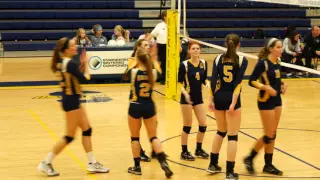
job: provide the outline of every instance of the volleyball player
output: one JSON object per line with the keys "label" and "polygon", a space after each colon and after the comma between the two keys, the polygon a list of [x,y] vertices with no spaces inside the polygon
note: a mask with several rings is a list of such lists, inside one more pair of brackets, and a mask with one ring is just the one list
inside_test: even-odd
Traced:
{"label": "volleyball player", "polygon": [[183,129],[181,137],[182,150],[180,158],[183,160],[194,161],[195,159],[189,151],[187,146],[188,140],[188,134],[190,133],[192,124],[192,111],[193,109],[199,124],[199,130],[197,136],[197,144],[195,154],[197,157],[206,159],[210,156],[202,149],[202,144],[206,130],[207,126],[206,118],[206,114],[203,102],[202,93],[202,84],[209,86],[209,82],[207,79],[207,62],[204,60],[199,58],[200,54],[200,45],[196,42],[190,42],[188,46],[188,52],[192,58],[185,61],[180,64],[178,75],[178,81],[181,86],[181,99],[180,101],[183,118]]}
{"label": "volleyball player", "polygon": [[260,59],[256,65],[252,74],[249,81],[249,85],[258,89],[259,89],[258,103],[258,107],[260,111],[260,118],[261,116],[264,131],[264,135],[259,139],[258,139],[250,153],[244,160],[244,162],[249,173],[254,174],[255,172],[253,162],[254,159],[263,146],[265,149],[265,156],[264,154],[265,164],[262,172],[277,175],[281,175],[284,173],[276,168],[272,163],[275,140],[282,109],[282,100],[280,94],[285,94],[287,87],[286,83],[281,80],[280,65],[279,59],[282,53],[282,45],[281,41],[275,38],[272,38],[268,41],[267,41],[263,49],[260,51],[259,58]]}
{"label": "volleyball player", "polygon": [[93,154],[92,148],[92,144],[91,139],[92,129],[87,118],[86,112],[80,105],[80,94],[81,96],[80,82],[90,80],[90,76],[87,63],[87,59],[84,51],[81,56],[81,70],[84,70],[84,74],[81,73],[79,69],[75,63],[72,59],[78,53],[75,40],[71,40],[67,38],[61,38],[58,42],[54,50],[51,68],[53,72],[60,71],[62,79],[61,82],[63,92],[62,99],[62,105],[63,109],[66,113],[66,128],[67,126],[66,134],[53,148],[53,149],[47,156],[44,161],[41,162],[38,167],[39,170],[45,173],[49,176],[57,176],[60,174],[54,170],[52,166],[52,161],[67,145],[73,141],[78,127],[82,128],[82,144],[87,154],[89,163],[88,164],[87,171],[91,173],[97,173],[95,172],[105,173],[110,172],[108,168],[103,167],[103,165],[97,162]]}
{"label": "volleyball player", "polygon": [[[240,96],[241,88],[241,83],[248,64],[247,58],[237,55],[237,49],[240,48],[240,39],[238,35],[234,34],[230,34],[226,36],[227,52],[224,54],[217,56],[213,64],[212,81],[211,79],[212,94],[209,98],[209,110],[215,113],[218,130],[213,142],[211,156],[211,160],[207,171],[211,173],[221,172],[221,168],[218,164],[219,152],[221,148],[222,142],[225,136],[228,135],[227,162],[226,179],[229,180],[238,179],[238,174],[234,172],[235,161],[237,149],[238,133],[241,122],[241,100]],[[216,87],[218,80],[220,88],[216,89]]]}
{"label": "volleyball player", "polygon": [[162,169],[164,170],[166,177],[170,177],[174,174],[170,169],[166,160],[166,157],[161,146],[161,143],[157,137],[157,133],[156,130],[157,126],[156,111],[154,102],[152,99],[152,94],[154,85],[157,78],[157,70],[153,69],[153,65],[150,54],[144,49],[140,49],[137,53],[136,59],[137,63],[137,67],[131,69],[127,72],[130,77],[131,83],[130,100],[130,104],[128,114],[128,121],[129,127],[131,134],[131,143],[132,151],[134,159],[134,166],[128,168],[128,172],[137,175],[141,175],[140,156],[140,141],[139,143],[140,135],[141,121],[143,118],[145,124],[150,141],[155,152]]}
{"label": "volleyball player", "polygon": [[[149,43],[146,39],[141,39],[137,40],[134,46],[134,50],[131,56],[128,60],[128,66],[126,72],[133,68],[137,68],[137,63],[136,59],[137,53],[140,49],[144,49],[148,51],[150,51],[150,44]],[[140,155],[141,161],[148,162],[152,161],[151,160],[145,153],[145,152],[142,148],[142,146],[139,147],[141,147],[140,151]],[[153,63],[158,67],[153,67],[156,69],[157,69],[160,73],[161,69],[158,63]],[[156,155],[153,149],[151,156],[153,157],[151,158],[156,158]],[[126,75],[128,73],[125,73],[125,77]],[[155,50],[153,49],[151,50],[151,51]],[[155,53],[154,52],[150,52],[153,53]]]}

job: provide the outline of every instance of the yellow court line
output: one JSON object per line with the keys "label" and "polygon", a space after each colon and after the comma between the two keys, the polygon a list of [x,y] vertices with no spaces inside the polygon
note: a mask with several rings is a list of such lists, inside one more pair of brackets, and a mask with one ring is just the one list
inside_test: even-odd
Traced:
{"label": "yellow court line", "polygon": [[[38,85],[36,86],[16,86],[4,87],[0,87],[0,90],[16,90],[33,89],[48,89],[57,88],[61,88],[61,86],[57,85],[46,85],[40,86],[42,85]],[[85,87],[111,87],[124,86],[128,86],[131,84],[126,83],[124,84],[84,84],[80,86]]]}
{"label": "yellow court line", "polygon": [[[59,139],[51,129],[39,118],[40,117],[36,115],[34,111],[30,110],[28,110],[29,114],[37,121],[38,121],[40,125],[44,128],[51,137],[57,141],[59,140]],[[86,168],[83,162],[80,161],[71,151],[66,148],[66,151],[67,153],[73,160],[74,161],[85,171],[87,172]],[[89,177],[94,180],[97,180],[96,176],[93,174],[89,174]]]}
{"label": "yellow court line", "polygon": [[[16,86],[4,87],[0,87],[0,90],[17,90],[34,89],[47,89],[58,88],[62,88],[58,85],[42,85],[44,86],[38,85],[40,86]],[[125,84],[84,84],[80,86],[85,87],[111,87],[128,86],[132,84],[127,83],[123,83]],[[289,81],[304,81],[319,80],[320,82],[320,78],[296,78],[292,79],[284,79],[282,80]],[[242,80],[245,82],[246,82],[249,80],[247,79]],[[157,84],[159,84],[158,82]]]}

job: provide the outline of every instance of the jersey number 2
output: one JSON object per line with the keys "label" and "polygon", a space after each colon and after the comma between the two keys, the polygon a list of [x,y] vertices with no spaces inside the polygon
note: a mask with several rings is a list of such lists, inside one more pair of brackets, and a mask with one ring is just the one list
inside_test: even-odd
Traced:
{"label": "jersey number 2", "polygon": [[232,82],[233,78],[232,72],[229,72],[233,70],[233,66],[224,66],[224,71],[223,69],[225,77],[223,79],[224,81],[230,83],[228,82]]}
{"label": "jersey number 2", "polygon": [[140,86],[141,90],[140,88],[139,96],[142,97],[149,97],[150,95],[149,90],[150,92],[151,85],[148,83],[141,83]]}

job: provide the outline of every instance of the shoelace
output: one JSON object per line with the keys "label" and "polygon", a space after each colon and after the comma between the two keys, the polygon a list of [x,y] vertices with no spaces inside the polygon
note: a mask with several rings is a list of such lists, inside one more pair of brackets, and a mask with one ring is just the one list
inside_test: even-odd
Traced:
{"label": "shoelace", "polygon": [[49,172],[55,173],[53,172],[55,172],[51,164],[48,164],[49,168]]}
{"label": "shoelace", "polygon": [[186,154],[188,158],[192,158],[192,156],[190,152],[185,152],[185,156]]}
{"label": "shoelace", "polygon": [[270,169],[274,172],[279,173],[281,171],[277,169],[274,165],[270,165]]}
{"label": "shoelace", "polygon": [[93,164],[94,167],[100,169],[104,166],[98,162],[97,162]]}

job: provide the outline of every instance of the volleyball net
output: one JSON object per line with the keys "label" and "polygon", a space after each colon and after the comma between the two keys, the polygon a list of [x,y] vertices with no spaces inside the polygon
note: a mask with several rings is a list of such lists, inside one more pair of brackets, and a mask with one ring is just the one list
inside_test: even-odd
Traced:
{"label": "volleyball net", "polygon": [[[178,87],[178,70],[180,63],[180,38],[185,38],[190,41],[194,41],[204,46],[209,48],[213,48],[222,52],[226,51],[226,48],[221,46],[202,41],[188,36],[187,29],[187,0],[171,0],[171,10],[167,10],[167,25],[168,29],[167,40],[167,57],[166,84],[166,98],[178,100],[180,97],[180,87]],[[227,0],[230,2],[244,3],[251,2],[253,3],[256,2],[273,3],[297,6],[310,7],[320,8],[320,0]],[[288,63],[281,62],[281,66],[306,72],[313,74],[320,75],[320,71],[313,69]],[[246,53],[238,52],[238,55],[244,56],[251,60],[258,60],[258,57],[254,55]],[[181,23],[182,27],[179,27]],[[213,3],[215,1],[210,1]]]}

